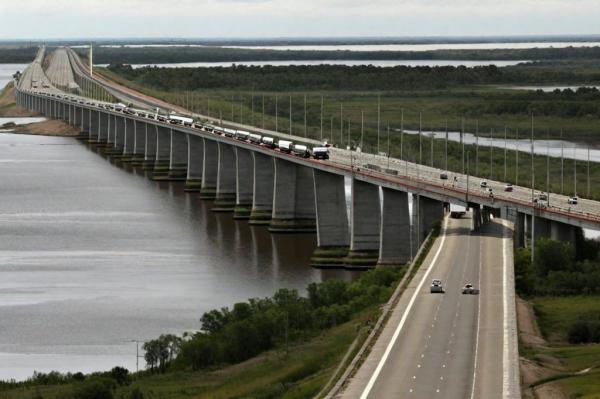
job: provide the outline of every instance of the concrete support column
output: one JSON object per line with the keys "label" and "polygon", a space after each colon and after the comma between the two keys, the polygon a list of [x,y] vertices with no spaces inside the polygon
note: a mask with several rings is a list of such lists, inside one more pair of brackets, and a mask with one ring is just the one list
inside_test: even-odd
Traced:
{"label": "concrete support column", "polygon": [[477,203],[468,203],[468,207],[467,208],[471,210],[472,216],[472,230],[475,231],[479,231],[483,223],[483,215],[481,210],[481,206]]}
{"label": "concrete support column", "polygon": [[185,191],[190,192],[198,192],[201,190],[202,182],[202,176],[204,152],[204,138],[188,133],[187,136],[188,153],[187,172]]}
{"label": "concrete support column", "polygon": [[515,248],[520,248],[525,246],[525,214],[522,213],[515,210],[516,216],[514,222],[514,232],[513,243]]}
{"label": "concrete support column", "polygon": [[371,267],[376,265],[379,255],[381,227],[381,214],[379,190],[379,186],[354,179],[352,183],[351,212],[351,223],[350,250],[349,255],[346,259],[347,266],[352,267]]}
{"label": "concrete support column", "polygon": [[234,219],[249,219],[251,215],[253,204],[254,172],[254,161],[250,150],[235,147],[236,161],[236,200],[234,214]]}
{"label": "concrete support column", "polygon": [[234,147],[228,144],[219,142],[218,145],[218,168],[216,194],[213,210],[222,212],[233,211],[235,207],[236,197],[236,161]]}
{"label": "concrete support column", "polygon": [[535,239],[544,238],[551,238],[551,221],[536,215],[535,219],[534,217],[535,223],[534,229],[535,235]]}
{"label": "concrete support column", "polygon": [[90,110],[89,112],[90,116],[90,124],[89,137],[88,142],[94,144],[98,143],[99,135],[100,124],[99,123],[99,112],[94,110],[94,111]]}
{"label": "concrete support column", "polygon": [[418,195],[418,200],[418,240],[417,245],[419,246],[424,240],[429,232],[434,226],[436,223],[441,222],[444,216],[444,212],[443,203],[439,201]]}
{"label": "concrete support column", "polygon": [[73,122],[74,126],[78,128],[81,132],[82,120],[82,113],[80,108],[78,107],[73,107]]}
{"label": "concrete support column", "polygon": [[577,232],[577,227],[563,223],[554,221],[551,221],[551,239],[557,241],[568,242],[575,246],[576,242]]}
{"label": "concrete support column", "polygon": [[270,156],[256,152],[252,152],[253,161],[254,161],[253,169],[254,173],[253,184],[253,193],[252,212],[250,216],[250,224],[269,224],[272,216],[274,184],[274,159]]}
{"label": "concrete support column", "polygon": [[168,176],[170,164],[171,148],[171,129],[163,126],[158,126],[156,134],[156,152],[154,164],[153,174],[152,178],[154,179],[165,180]]}
{"label": "concrete support column", "polygon": [[124,121],[125,130],[124,128],[124,144],[122,156],[121,158],[122,162],[131,162],[133,158],[134,153],[135,141],[135,129],[134,120],[125,116]]}
{"label": "concrete support column", "polygon": [[154,168],[157,151],[157,137],[158,125],[150,124],[146,123],[145,131],[146,137],[145,142],[144,161],[142,166],[144,170],[153,170]]}
{"label": "concrete support column", "polygon": [[400,266],[406,264],[412,258],[410,241],[411,237],[410,214],[408,204],[408,193],[382,187],[382,194],[381,227],[378,266]]}
{"label": "concrete support column", "polygon": [[90,133],[91,128],[90,123],[90,111],[86,108],[82,108],[82,129],[81,127],[82,133],[86,136],[87,140],[91,138]]}
{"label": "concrete support column", "polygon": [[120,116],[114,116],[114,146],[110,152],[106,152],[118,157],[122,155],[125,144],[125,119]]}
{"label": "concrete support column", "polygon": [[345,194],[345,187],[344,176],[313,169],[316,218],[317,246],[311,258],[311,265],[315,267],[339,267],[345,265],[345,258],[348,254],[350,243],[349,227]]}
{"label": "concrete support column", "polygon": [[268,229],[273,232],[314,232],[316,215],[315,212],[315,203],[313,173],[311,169],[307,167],[297,165],[283,159],[275,158],[275,167],[274,190],[272,219]]}
{"label": "concrete support column", "polygon": [[134,120],[134,145],[132,161],[132,165],[141,166],[143,165],[145,159],[146,145],[146,123],[142,121]]}
{"label": "concrete support column", "polygon": [[102,146],[106,146],[108,142],[109,128],[109,118],[110,120],[109,114],[104,112],[100,112],[99,115],[99,132],[98,141]]}
{"label": "concrete support column", "polygon": [[187,133],[180,131],[171,129],[171,144],[170,161],[168,179],[175,181],[185,181],[187,177],[188,148],[187,139]]}
{"label": "concrete support column", "polygon": [[205,199],[214,199],[216,196],[217,180],[219,165],[219,152],[217,142],[209,139],[203,139],[204,143],[204,150],[202,174],[202,181],[200,194],[200,198]]}

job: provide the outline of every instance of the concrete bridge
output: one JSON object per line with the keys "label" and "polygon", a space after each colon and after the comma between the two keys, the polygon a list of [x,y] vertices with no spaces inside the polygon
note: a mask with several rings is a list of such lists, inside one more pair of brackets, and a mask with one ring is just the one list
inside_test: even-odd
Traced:
{"label": "concrete bridge", "polygon": [[[481,189],[476,178],[458,174],[449,174],[449,180],[440,180],[440,170],[395,159],[332,148],[330,160],[303,158],[260,145],[217,134],[207,125],[182,126],[156,120],[153,112],[127,113],[109,108],[106,103],[79,96],[68,95],[54,87],[33,87],[31,80],[32,73],[25,73],[18,85],[17,104],[51,118],[61,119],[79,128],[84,139],[103,148],[107,154],[148,170],[156,180],[177,180],[186,182],[186,191],[198,191],[201,198],[214,199],[214,211],[233,212],[234,218],[247,219],[254,224],[266,224],[272,232],[317,232],[318,246],[313,257],[314,266],[371,267],[377,265],[401,265],[409,261],[429,230],[441,220],[450,203],[461,204],[473,210],[472,228],[477,229],[493,215],[511,220],[515,227],[515,246],[525,245],[527,232],[533,240],[542,236],[561,240],[574,241],[580,227],[600,229],[600,203],[583,199],[577,207],[567,206],[567,197],[551,194],[552,206],[540,207],[533,203],[531,188],[517,187],[510,193],[499,192],[493,197]],[[126,91],[88,75],[78,81],[93,81],[113,96]],[[76,77],[86,72],[73,58],[72,53],[62,52],[61,66],[68,56]],[[144,95],[137,104],[148,105],[153,102]],[[277,139],[284,136],[275,132],[260,131]],[[494,188],[504,187],[502,182],[488,182]],[[348,183],[351,188],[349,204],[345,193]],[[318,144],[304,138],[294,138],[299,142]],[[135,97],[130,91],[127,98]],[[33,65],[41,64],[37,58]]]}

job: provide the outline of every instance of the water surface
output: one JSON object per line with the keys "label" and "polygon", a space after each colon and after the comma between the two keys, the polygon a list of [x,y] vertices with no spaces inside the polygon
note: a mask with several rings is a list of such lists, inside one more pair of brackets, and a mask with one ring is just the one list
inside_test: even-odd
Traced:
{"label": "water surface", "polygon": [[281,286],[302,290],[311,282],[333,277],[352,278],[350,273],[318,271],[308,266],[309,258],[316,244],[315,235],[272,235],[263,227],[250,227],[245,221],[234,221],[231,215],[210,212],[211,202],[201,201],[195,194],[184,194],[181,184],[160,184],[150,181],[143,173],[121,167],[73,139],[67,138],[0,134],[0,379],[25,378],[35,371],[92,371],[120,365],[134,371],[136,344],[132,341],[152,339],[163,333],[178,333],[199,328],[198,318],[207,310],[230,305],[245,298],[269,296]]}

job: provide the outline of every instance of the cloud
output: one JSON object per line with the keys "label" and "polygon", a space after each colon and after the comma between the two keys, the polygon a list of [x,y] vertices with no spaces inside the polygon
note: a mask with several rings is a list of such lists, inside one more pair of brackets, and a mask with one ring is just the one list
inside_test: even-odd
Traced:
{"label": "cloud", "polygon": [[52,0],[20,0],[18,6],[8,5],[8,1],[0,1],[0,15],[4,16],[0,28],[0,38],[86,37],[149,36],[174,37],[188,36],[199,37],[312,36],[330,36],[473,35],[600,33],[597,22],[600,18],[600,8],[594,0],[349,0],[105,0]]}

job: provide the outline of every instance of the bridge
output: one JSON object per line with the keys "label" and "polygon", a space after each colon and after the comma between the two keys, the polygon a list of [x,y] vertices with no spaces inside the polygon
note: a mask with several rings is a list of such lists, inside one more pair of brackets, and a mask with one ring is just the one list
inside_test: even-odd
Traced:
{"label": "bridge", "polygon": [[[600,203],[582,198],[578,205],[569,205],[566,196],[550,193],[547,205],[535,204],[532,188],[515,186],[512,192],[503,192],[504,182],[487,180],[497,193],[491,197],[474,176],[448,172],[402,160],[331,147],[329,160],[307,158],[227,134],[214,126],[244,129],[265,136],[318,147],[321,142],[205,117],[131,90],[96,74],[92,75],[76,53],[69,49],[59,49],[51,56],[46,73],[42,67],[45,54],[43,47],[32,64],[26,69],[17,84],[18,105],[78,127],[83,139],[101,148],[108,155],[149,171],[154,180],[185,181],[185,189],[213,202],[213,211],[232,212],[235,219],[246,219],[252,224],[265,225],[273,232],[317,232],[317,245],[311,261],[314,266],[358,268],[405,265],[411,260],[433,227],[444,220],[440,238],[413,280],[418,282],[403,292],[370,356],[346,387],[331,394],[337,397],[393,397],[415,393],[417,397],[435,396],[441,390],[451,397],[519,397],[518,355],[515,317],[512,246],[532,245],[539,236],[575,243],[578,228],[600,229]],[[449,291],[445,301],[428,293],[428,278],[440,277],[458,287],[466,281],[478,281],[484,290],[478,300]],[[195,118],[195,123],[176,124],[158,116],[157,107],[164,112],[174,111]],[[470,211],[471,218],[455,219],[444,218],[451,204],[465,205]],[[115,107],[116,100],[132,104],[131,108]],[[400,374],[417,366],[414,375]]]}

